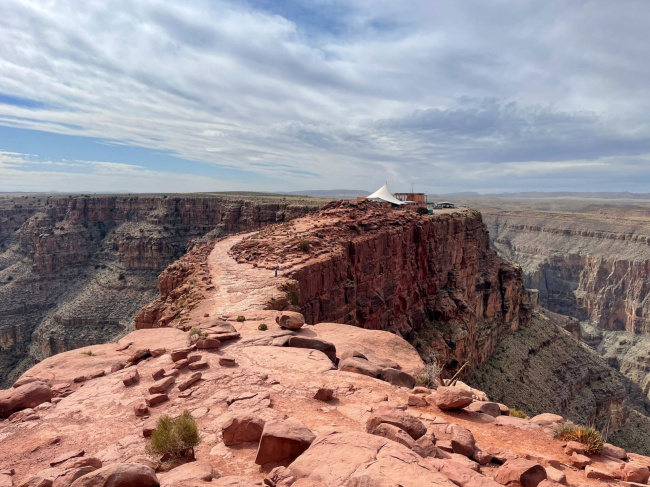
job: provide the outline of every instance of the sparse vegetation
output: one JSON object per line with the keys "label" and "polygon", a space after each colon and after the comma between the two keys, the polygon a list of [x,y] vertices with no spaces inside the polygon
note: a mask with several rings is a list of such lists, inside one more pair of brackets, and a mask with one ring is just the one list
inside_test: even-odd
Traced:
{"label": "sparse vegetation", "polygon": [[571,422],[567,422],[557,426],[554,431],[554,438],[559,440],[568,441],[576,441],[582,443],[585,447],[586,454],[596,454],[602,452],[604,442],[601,433],[597,430],[590,427],[578,426]]}
{"label": "sparse vegetation", "polygon": [[431,354],[423,359],[425,363],[425,367],[417,374],[415,378],[417,382],[426,387],[432,387],[443,382],[440,377],[442,372],[442,366],[438,362],[436,358],[433,354]]}
{"label": "sparse vegetation", "polygon": [[297,292],[294,290],[289,290],[287,294],[287,298],[290,304],[294,306],[298,304],[299,300]]}
{"label": "sparse vegetation", "polygon": [[357,217],[357,216],[356,212],[353,211],[349,213],[348,216],[351,219],[356,219]]}
{"label": "sparse vegetation", "polygon": [[511,408],[509,409],[510,413],[510,417],[511,416],[519,418],[526,419],[527,417],[526,413],[521,410],[519,410],[515,408]]}
{"label": "sparse vegetation", "polygon": [[84,351],[80,353],[88,356],[95,356],[95,354],[91,351],[93,350],[86,350],[88,351]]}
{"label": "sparse vegetation", "polygon": [[428,213],[428,209],[424,207],[418,207],[416,210],[416,212],[420,215],[427,215]]}
{"label": "sparse vegetation", "polygon": [[152,454],[168,454],[173,457],[178,458],[194,458],[194,448],[201,443],[198,426],[187,409],[180,416],[173,418],[167,415],[163,415],[158,421],[157,425],[151,436],[151,442],[147,450]]}
{"label": "sparse vegetation", "polygon": [[192,328],[191,328],[189,332],[189,336],[192,337],[193,335],[197,335],[200,337],[207,337],[209,333],[201,331],[199,328],[194,327]]}
{"label": "sparse vegetation", "polygon": [[7,281],[10,282],[13,280],[13,276],[9,275],[7,278]]}
{"label": "sparse vegetation", "polygon": [[304,252],[308,252],[310,248],[310,242],[307,240],[303,240],[299,242],[298,246],[300,250]]}
{"label": "sparse vegetation", "polygon": [[246,318],[244,316],[240,315],[238,315],[236,321],[238,322],[242,322],[246,321]]}
{"label": "sparse vegetation", "polygon": [[124,273],[120,273],[118,277],[118,280],[121,281],[125,280],[125,276]]}
{"label": "sparse vegetation", "polygon": [[264,323],[263,323],[258,326],[258,330],[262,331],[266,331],[268,328],[266,324]]}

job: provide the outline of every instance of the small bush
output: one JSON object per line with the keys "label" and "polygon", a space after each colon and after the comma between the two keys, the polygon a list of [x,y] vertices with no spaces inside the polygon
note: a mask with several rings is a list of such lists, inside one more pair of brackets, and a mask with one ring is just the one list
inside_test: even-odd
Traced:
{"label": "small bush", "polygon": [[287,295],[287,298],[290,304],[295,306],[296,305],[298,304],[298,300],[299,301],[297,292],[293,290],[290,290]]}
{"label": "small bush", "polygon": [[510,417],[511,416],[519,418],[526,419],[527,417],[526,413],[522,411],[515,408],[511,408],[509,409],[510,413]]}
{"label": "small bush", "polygon": [[125,275],[122,273],[120,273],[118,277],[118,280],[121,281],[125,280]]}
{"label": "small bush", "polygon": [[197,335],[200,337],[207,337],[208,335],[208,333],[207,332],[203,332],[199,329],[195,327],[192,327],[189,332],[189,336],[192,337],[193,335]]}
{"label": "small bush", "polygon": [[90,350],[86,351],[84,351],[80,353],[88,356],[94,356],[95,354]]}
{"label": "small bush", "polygon": [[194,458],[194,447],[200,444],[201,440],[199,433],[198,426],[187,409],[180,416],[173,418],[167,415],[163,415],[158,421],[157,425],[151,436],[151,442],[148,448],[149,452],[155,454],[168,454],[173,457],[180,458]]}
{"label": "small bush", "polygon": [[601,433],[593,428],[588,427],[578,426],[570,422],[566,422],[557,426],[554,431],[554,438],[559,440],[568,441],[576,441],[585,445],[585,450],[587,454],[596,454],[602,452],[604,442]]}
{"label": "small bush", "polygon": [[263,323],[258,326],[258,330],[262,331],[266,331],[268,328],[266,324],[264,323]]}
{"label": "small bush", "polygon": [[13,276],[9,275],[7,278],[7,281],[10,282],[13,280]]}
{"label": "small bush", "polygon": [[416,212],[420,215],[427,215],[428,213],[428,209],[424,207],[418,207],[416,210]]}
{"label": "small bush", "polygon": [[417,374],[415,378],[417,382],[426,387],[432,387],[440,383],[441,383],[440,377],[442,372],[442,366],[438,362],[434,355],[430,354],[425,360],[425,367]]}
{"label": "small bush", "polygon": [[236,320],[238,322],[242,322],[246,321],[246,318],[244,316],[240,315],[239,315]]}
{"label": "small bush", "polygon": [[300,250],[304,252],[308,252],[310,248],[310,242],[307,240],[303,240],[299,242],[298,246]]}
{"label": "small bush", "polygon": [[357,216],[356,212],[350,212],[348,215],[349,218],[352,219],[356,219],[357,217]]}

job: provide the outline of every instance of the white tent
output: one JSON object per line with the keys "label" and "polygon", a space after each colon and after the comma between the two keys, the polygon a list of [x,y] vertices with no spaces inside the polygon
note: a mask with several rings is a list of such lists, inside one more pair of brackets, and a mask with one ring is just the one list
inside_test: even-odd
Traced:
{"label": "white tent", "polygon": [[406,203],[395,198],[389,191],[385,183],[380,189],[365,198],[370,199],[381,200],[393,204],[398,205],[402,205]]}

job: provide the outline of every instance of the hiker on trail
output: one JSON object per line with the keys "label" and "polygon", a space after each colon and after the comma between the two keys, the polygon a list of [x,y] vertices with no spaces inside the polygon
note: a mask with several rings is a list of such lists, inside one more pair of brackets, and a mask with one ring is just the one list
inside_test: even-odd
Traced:
{"label": "hiker on trail", "polygon": [[275,277],[277,277],[278,276],[279,264],[276,264],[275,271]]}

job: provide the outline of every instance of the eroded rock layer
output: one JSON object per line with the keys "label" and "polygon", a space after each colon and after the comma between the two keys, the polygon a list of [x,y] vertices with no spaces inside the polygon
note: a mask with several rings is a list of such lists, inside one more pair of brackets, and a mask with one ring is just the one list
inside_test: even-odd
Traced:
{"label": "eroded rock layer", "polygon": [[0,198],[0,385],[8,384],[27,367],[47,356],[77,347],[106,341],[132,327],[132,318],[141,307],[155,299],[157,274],[167,265],[180,257],[196,242],[243,230],[254,230],[273,223],[286,221],[316,210],[323,202],[316,200],[284,199],[280,197],[168,196],[59,196],[26,195]]}

